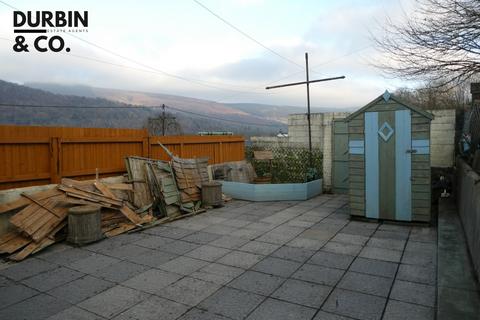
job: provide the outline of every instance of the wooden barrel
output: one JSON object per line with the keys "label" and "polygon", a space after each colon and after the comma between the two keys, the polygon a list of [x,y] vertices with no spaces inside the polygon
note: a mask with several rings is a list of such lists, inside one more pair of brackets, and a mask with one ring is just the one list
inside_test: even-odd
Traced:
{"label": "wooden barrel", "polygon": [[78,206],[70,208],[68,214],[68,232],[67,241],[77,245],[84,245],[99,240],[103,237],[101,229],[101,207],[94,205],[85,205],[83,206]]}
{"label": "wooden barrel", "polygon": [[204,206],[223,206],[222,191],[222,185],[220,182],[214,181],[210,181],[212,182],[207,182],[202,184],[202,202]]}

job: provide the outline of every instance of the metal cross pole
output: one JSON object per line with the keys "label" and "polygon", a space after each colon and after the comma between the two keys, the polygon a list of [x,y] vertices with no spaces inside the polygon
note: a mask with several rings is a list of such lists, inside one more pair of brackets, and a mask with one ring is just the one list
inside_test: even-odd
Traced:
{"label": "metal cross pole", "polygon": [[267,90],[272,89],[291,86],[301,85],[306,84],[307,92],[307,114],[308,128],[309,150],[309,163],[311,169],[313,167],[312,150],[311,127],[311,123],[310,100],[310,91],[309,87],[310,83],[322,82],[336,80],[345,78],[345,76],[334,77],[314,80],[309,80],[308,54],[309,53],[305,53],[306,69],[306,81],[290,83],[280,85],[272,86],[267,86],[266,88]]}

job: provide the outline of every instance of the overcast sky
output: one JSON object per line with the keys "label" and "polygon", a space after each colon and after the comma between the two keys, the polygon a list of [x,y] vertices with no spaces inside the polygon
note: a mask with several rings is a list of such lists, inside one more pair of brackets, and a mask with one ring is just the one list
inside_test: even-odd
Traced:
{"label": "overcast sky", "polygon": [[89,10],[89,32],[77,36],[129,59],[124,59],[67,35],[63,37],[71,49],[71,53],[15,53],[12,49],[13,40],[12,9],[0,3],[0,79],[17,82],[51,82],[174,94],[225,102],[253,102],[305,106],[305,86],[265,91],[265,85],[304,80],[304,53],[309,52],[312,79],[326,77],[345,75],[347,79],[311,85],[311,105],[321,107],[358,107],[373,99],[387,89],[392,91],[399,87],[413,84],[383,77],[380,71],[371,66],[372,62],[382,58],[372,45],[370,33],[376,34],[387,16],[398,20],[413,7],[413,0],[294,0],[198,0],[205,6],[284,58],[279,57],[227,25],[192,0],[122,1],[107,0],[103,1],[31,1],[5,0],[9,4],[21,10]]}

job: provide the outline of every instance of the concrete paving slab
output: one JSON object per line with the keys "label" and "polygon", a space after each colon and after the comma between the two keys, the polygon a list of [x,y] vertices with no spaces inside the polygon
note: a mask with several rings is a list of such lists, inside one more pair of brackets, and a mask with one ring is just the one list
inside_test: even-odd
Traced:
{"label": "concrete paving slab", "polygon": [[280,277],[269,274],[262,273],[253,271],[246,271],[228,284],[228,286],[234,288],[250,292],[267,296],[277,289],[286,279]]}
{"label": "concrete paving slab", "polygon": [[390,297],[396,300],[422,305],[430,307],[434,307],[436,298],[436,290],[434,286],[404,281],[400,280],[396,280],[393,286],[392,291]]}
{"label": "concrete paving slab", "polygon": [[232,251],[231,250],[223,248],[216,247],[208,245],[203,245],[185,254],[185,256],[187,256],[193,258],[212,262],[217,260],[223,256],[224,256]]}
{"label": "concrete paving slab", "polygon": [[308,263],[325,266],[328,267],[340,269],[347,269],[351,263],[354,259],[354,257],[349,255],[333,253],[324,251],[319,251],[312,256]]}
{"label": "concrete paving slab", "polygon": [[177,319],[180,320],[227,320],[230,318],[227,318],[218,314],[211,313],[197,308],[193,308],[179,318]]}
{"label": "concrete paving slab", "polygon": [[277,244],[273,244],[265,242],[253,240],[246,243],[241,247],[237,250],[263,255],[269,255],[280,247],[281,246]]}
{"label": "concrete paving slab", "polygon": [[185,305],[194,306],[218,290],[221,286],[212,282],[209,282],[189,277],[184,277],[178,281],[169,285],[158,292],[158,295],[167,299],[175,301],[181,303]]}
{"label": "concrete paving slab", "polygon": [[250,240],[238,237],[230,236],[231,235],[227,236],[223,236],[209,243],[209,245],[222,248],[232,249],[236,249],[242,246]]}
{"label": "concrete paving slab", "polygon": [[372,247],[368,247],[368,246],[363,248],[359,255],[360,257],[385,261],[394,262],[399,263],[402,256],[402,251],[393,250],[381,248]]}
{"label": "concrete paving slab", "polygon": [[143,292],[133,289],[118,285],[111,288],[80,303],[78,306],[89,311],[107,318],[111,318],[135,305],[149,297],[149,295]]}
{"label": "concrete paving slab", "polygon": [[219,259],[217,262],[223,264],[241,268],[246,269],[250,268],[264,258],[264,256],[250,253],[246,252],[236,251],[232,251],[232,252]]}
{"label": "concrete paving slab", "polygon": [[400,264],[397,276],[397,279],[407,281],[420,283],[432,285],[435,285],[437,277],[436,276],[437,271],[434,265],[422,266],[416,265]]}
{"label": "concrete paving slab", "polygon": [[239,320],[243,319],[255,309],[264,299],[264,297],[253,293],[235,289],[234,288],[224,287],[199,304],[199,308],[215,314],[219,314],[229,318]]}
{"label": "concrete paving slab", "polygon": [[86,299],[96,295],[116,285],[114,283],[103,280],[87,275],[87,276],[80,278],[66,284],[57,287],[48,291],[48,295],[49,294],[56,297],[56,298],[64,300],[72,304],[76,304]]}
{"label": "concrete paving slab", "polygon": [[390,299],[388,302],[383,319],[386,320],[402,320],[406,319],[413,320],[434,320],[434,313],[432,308],[403,302]]}
{"label": "concrete paving slab", "polygon": [[378,296],[384,297],[388,296],[392,285],[393,279],[384,277],[381,277],[359,273],[349,271],[346,273],[336,287],[352,291],[355,291]]}
{"label": "concrete paving slab", "polygon": [[289,279],[281,285],[272,295],[272,297],[282,300],[306,306],[314,308],[319,308],[323,303],[333,288],[331,287],[303,281],[293,279]]}
{"label": "concrete paving slab", "polygon": [[275,320],[279,319],[292,320],[307,320],[312,318],[316,311],[315,309],[286,302],[272,299],[267,299],[250,314],[247,318],[249,320]]}
{"label": "concrete paving slab", "polygon": [[39,291],[47,291],[51,289],[65,284],[81,277],[85,275],[85,274],[74,270],[63,267],[58,267],[58,268],[50,270],[36,275],[26,279],[22,280],[22,283],[31,288],[33,288]]}
{"label": "concrete paving slab", "polygon": [[66,309],[52,316],[47,318],[47,320],[67,320],[65,319],[72,320],[103,320],[107,318],[105,318],[75,306],[71,307]]}
{"label": "concrete paving slab", "polygon": [[307,249],[288,246],[283,246],[271,254],[274,257],[300,262],[304,262],[308,260],[315,252],[316,251]]}
{"label": "concrete paving slab", "polygon": [[164,252],[172,253],[178,255],[182,255],[199,247],[201,245],[193,243],[179,240],[175,240],[175,241],[169,243],[161,246],[157,249]]}
{"label": "concrete paving slab", "polygon": [[162,297],[151,296],[113,318],[115,320],[128,320],[132,319],[145,320],[156,320],[160,319],[165,320],[173,320],[177,318],[188,310],[187,306],[168,300],[161,298]]}
{"label": "concrete paving slab", "polygon": [[289,260],[282,259],[274,257],[267,257],[256,264],[252,269],[253,270],[274,275],[284,277],[288,277],[294,273],[301,265],[301,263]]}
{"label": "concrete paving slab", "polygon": [[46,294],[39,294],[20,302],[0,310],[0,319],[11,319],[34,320],[38,320],[47,318],[71,306],[68,302],[58,299]]}
{"label": "concrete paving slab", "polygon": [[378,260],[364,258],[358,257],[351,265],[349,269],[351,271],[385,277],[393,278],[397,271],[398,264],[396,263]]}
{"label": "concrete paving slab", "polygon": [[215,283],[221,285],[226,284],[246,271],[243,269],[216,263],[212,263],[196,271],[190,275],[191,277]]}
{"label": "concrete paving slab", "polygon": [[177,274],[160,270],[155,269],[151,269],[139,274],[132,278],[122,283],[122,285],[131,288],[143,291],[148,293],[155,294],[162,290],[165,287],[179,280],[182,276]]}
{"label": "concrete paving slab", "polygon": [[363,247],[359,245],[350,244],[331,241],[329,241],[322,249],[322,251],[326,251],[334,253],[346,255],[357,256]]}
{"label": "concrete paving slab", "polygon": [[12,282],[9,286],[2,286],[0,289],[0,309],[4,308],[8,306],[29,298],[40,293],[38,291],[21,284],[17,284]]}
{"label": "concrete paving slab", "polygon": [[58,267],[58,265],[53,263],[48,262],[32,257],[20,263],[12,264],[6,268],[0,270],[0,275],[10,279],[18,281],[41,273]]}
{"label": "concrete paving slab", "polygon": [[305,264],[297,271],[292,275],[292,278],[305,281],[313,282],[319,284],[330,286],[335,286],[340,279],[343,275],[344,271],[339,269],[330,268],[322,266],[309,264]]}
{"label": "concrete paving slab", "polygon": [[376,320],[381,319],[383,310],[386,302],[386,298],[340,289],[335,289],[329,297],[322,308],[323,310],[341,315],[363,320]]}

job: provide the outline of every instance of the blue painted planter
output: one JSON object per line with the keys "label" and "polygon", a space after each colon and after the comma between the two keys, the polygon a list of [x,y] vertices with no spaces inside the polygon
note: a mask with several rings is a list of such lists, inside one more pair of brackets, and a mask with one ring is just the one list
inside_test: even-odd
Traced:
{"label": "blue painted planter", "polygon": [[318,179],[310,182],[304,183],[269,184],[252,184],[226,181],[222,181],[222,192],[233,198],[237,199],[253,201],[271,201],[294,200],[306,200],[322,193],[322,179]]}

